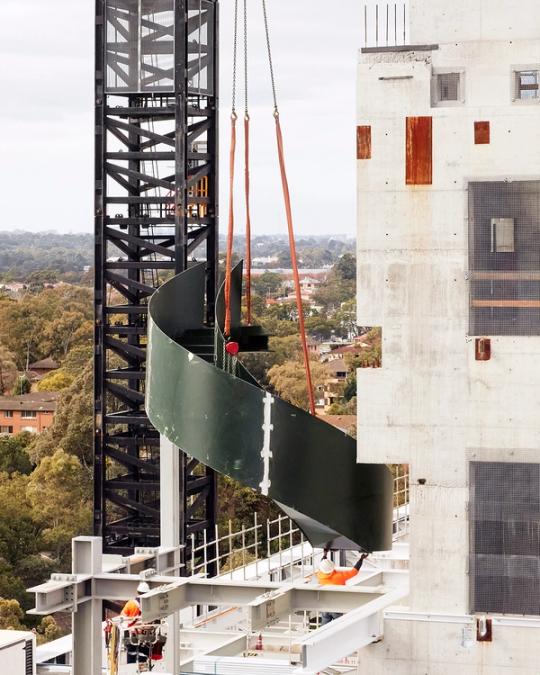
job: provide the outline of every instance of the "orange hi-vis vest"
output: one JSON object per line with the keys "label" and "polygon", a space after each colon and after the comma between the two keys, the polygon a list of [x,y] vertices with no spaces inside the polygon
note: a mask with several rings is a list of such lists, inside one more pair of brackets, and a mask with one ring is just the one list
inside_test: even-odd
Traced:
{"label": "orange hi-vis vest", "polygon": [[354,568],[340,571],[336,570],[330,573],[317,572],[317,578],[320,585],[345,585],[348,580],[354,577],[358,574],[358,570]]}

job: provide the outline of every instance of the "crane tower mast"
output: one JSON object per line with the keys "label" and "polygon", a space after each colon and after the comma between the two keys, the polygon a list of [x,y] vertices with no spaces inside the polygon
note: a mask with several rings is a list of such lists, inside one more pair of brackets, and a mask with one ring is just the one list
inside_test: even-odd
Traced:
{"label": "crane tower mast", "polygon": [[[209,326],[213,323],[218,254],[218,0],[96,0],[95,123],[95,458],[94,533],[103,537],[105,551],[128,555],[136,547],[159,546],[159,453],[160,437],[147,418],[144,407],[148,299],[166,277],[185,270],[192,256],[206,263],[206,318]],[[215,474],[190,458],[182,456],[180,483],[180,542],[187,545],[213,535],[216,515]]]}

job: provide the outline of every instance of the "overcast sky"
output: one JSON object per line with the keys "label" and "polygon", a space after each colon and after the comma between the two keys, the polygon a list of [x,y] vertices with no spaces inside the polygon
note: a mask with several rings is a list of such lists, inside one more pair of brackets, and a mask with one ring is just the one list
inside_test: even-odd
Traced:
{"label": "overcast sky", "polygon": [[[93,44],[94,0],[2,0],[2,21],[0,25],[0,84],[2,95],[0,110],[0,229],[56,230],[62,232],[92,231],[93,167]],[[303,233],[355,233],[355,76],[356,52],[362,41],[362,0],[268,0],[277,82],[297,231]],[[275,146],[270,87],[263,37],[262,15],[259,0],[249,0],[251,19],[251,113],[253,129],[253,226],[256,233],[285,232]],[[226,184],[227,172],[232,44],[232,0],[221,0],[221,186]],[[221,204],[222,232],[226,225],[227,200],[222,188]],[[244,226],[239,212],[239,229]]]}

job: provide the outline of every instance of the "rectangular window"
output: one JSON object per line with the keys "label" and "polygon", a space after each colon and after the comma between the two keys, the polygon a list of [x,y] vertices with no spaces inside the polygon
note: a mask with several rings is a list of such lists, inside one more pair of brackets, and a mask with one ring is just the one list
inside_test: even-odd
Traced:
{"label": "rectangular window", "polygon": [[521,70],[515,71],[515,100],[522,100],[539,99],[539,71],[531,69],[532,70]]}
{"label": "rectangular window", "polygon": [[33,419],[37,418],[37,412],[35,411],[23,410],[21,413],[21,417],[24,419]]}
{"label": "rectangular window", "polygon": [[432,106],[459,105],[464,103],[465,96],[464,77],[465,73],[461,68],[454,71],[443,70],[441,71],[434,71],[432,77],[431,92]]}
{"label": "rectangular window", "polygon": [[540,615],[540,464],[492,462],[472,462],[470,468],[470,599],[472,612],[489,612],[534,615]]}
{"label": "rectangular window", "polygon": [[0,435],[8,435],[13,434],[13,427],[11,426],[0,426]]}
{"label": "rectangular window", "polygon": [[31,426],[25,426],[20,430],[23,432],[33,433],[37,433],[37,429],[35,427]]}
{"label": "rectangular window", "polygon": [[11,410],[6,410],[4,411],[3,412],[3,416],[7,418],[13,418],[13,411]]}
{"label": "rectangular window", "polygon": [[540,335],[540,181],[474,182],[469,184],[469,248],[470,334],[482,336],[499,335]]}
{"label": "rectangular window", "polygon": [[459,73],[447,73],[445,74],[441,74],[437,76],[438,80],[438,101],[459,101],[459,89],[460,77]]}

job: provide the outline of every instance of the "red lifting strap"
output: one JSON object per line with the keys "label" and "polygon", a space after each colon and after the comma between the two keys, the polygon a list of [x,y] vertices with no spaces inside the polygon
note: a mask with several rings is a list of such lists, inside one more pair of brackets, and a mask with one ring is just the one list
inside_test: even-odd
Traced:
{"label": "red lifting strap", "polygon": [[275,110],[274,115],[276,127],[277,144],[284,200],[288,227],[289,240],[298,314],[301,340],[304,360],[310,409],[311,415],[316,415],[315,404],[308,348],[307,343],[300,283],[298,270],[291,203],[284,154],[284,148],[278,110]]}
{"label": "red lifting strap", "polygon": [[237,115],[233,112],[231,116],[231,137],[230,158],[229,181],[229,214],[227,244],[226,261],[225,290],[225,319],[224,334],[226,338],[230,337],[231,325],[231,310],[230,306],[231,294],[231,278],[233,249],[234,229],[234,186],[235,164],[236,140],[236,125]]}
{"label": "red lifting strap", "polygon": [[252,321],[251,300],[251,228],[250,205],[250,118],[246,112],[244,120],[245,150],[245,195],[246,217],[246,283],[245,288],[246,300],[247,324],[251,325]]}

